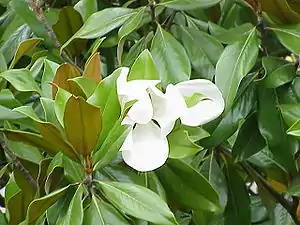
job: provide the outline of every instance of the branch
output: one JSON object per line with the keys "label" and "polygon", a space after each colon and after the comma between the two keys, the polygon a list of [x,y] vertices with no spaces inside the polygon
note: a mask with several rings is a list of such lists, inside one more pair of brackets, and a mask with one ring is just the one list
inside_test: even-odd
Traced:
{"label": "branch", "polygon": [[[60,50],[62,46],[59,41],[52,27],[47,21],[45,17],[43,9],[40,6],[40,0],[32,0],[30,3],[30,5],[33,11],[36,15],[37,19],[40,23],[44,25],[50,38],[51,38],[53,42],[55,47],[59,50]],[[83,72],[81,68],[78,66],[76,64],[68,55],[65,51],[61,51],[61,55],[66,61],[74,66],[76,66],[81,72],[81,73]]]}
{"label": "branch", "polygon": [[36,180],[34,179],[30,173],[23,165],[16,156],[8,147],[4,137],[1,134],[0,139],[0,148],[2,148],[7,155],[8,155],[15,167],[19,169],[19,171],[23,174],[25,179],[36,189],[38,188],[38,184]]}
{"label": "branch", "polygon": [[246,163],[245,162],[242,166],[247,173],[255,180],[258,186],[260,186],[260,185],[268,191],[277,201],[279,203],[284,207],[291,216],[296,225],[300,225],[300,222],[297,217],[297,211],[298,203],[296,208],[295,206],[295,202],[299,203],[293,199],[293,202],[290,201],[286,199],[283,195],[279,193],[266,181],[265,180],[250,164]]}

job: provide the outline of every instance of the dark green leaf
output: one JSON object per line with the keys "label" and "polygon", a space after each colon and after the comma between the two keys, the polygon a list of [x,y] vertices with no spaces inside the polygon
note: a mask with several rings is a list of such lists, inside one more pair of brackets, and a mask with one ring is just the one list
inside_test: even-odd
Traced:
{"label": "dark green leaf", "polygon": [[228,201],[224,214],[225,220],[224,225],[250,225],[251,223],[250,199],[243,180],[242,179],[238,174],[235,169],[232,165],[228,165],[227,169],[228,191]]}
{"label": "dark green leaf", "polygon": [[197,8],[208,8],[219,3],[222,0],[164,0],[161,4],[174,9],[179,10],[191,10]]}
{"label": "dark green leaf", "polygon": [[[188,209],[199,210],[215,211],[219,210],[219,200],[218,195],[209,183],[207,179],[188,165],[179,160],[173,160],[175,159],[167,161],[169,162],[161,168],[157,170],[158,176],[166,191],[168,197],[181,204]],[[173,185],[175,184],[181,184],[179,185]]]}
{"label": "dark green leaf", "polygon": [[265,70],[265,76],[263,80],[263,83],[266,88],[277,88],[277,87],[285,84],[292,81],[296,74],[296,69],[293,63],[289,63],[285,60],[275,57],[270,56],[262,58],[262,62],[263,66]]}
{"label": "dark green leaf", "polygon": [[226,47],[219,60],[217,64],[216,71],[216,84],[220,89],[223,95],[226,104],[225,111],[227,111],[231,108],[239,86],[241,81],[247,74],[255,64],[258,54],[259,46],[259,42],[256,35],[256,29],[252,29],[251,33],[249,35],[245,41],[235,43]]}

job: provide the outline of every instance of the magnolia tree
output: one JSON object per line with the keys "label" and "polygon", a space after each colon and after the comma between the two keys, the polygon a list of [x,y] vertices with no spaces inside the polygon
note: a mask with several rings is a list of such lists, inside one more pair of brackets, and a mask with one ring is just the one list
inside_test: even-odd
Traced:
{"label": "magnolia tree", "polygon": [[1,39],[0,56],[0,224],[19,225],[213,225],[300,225],[300,178],[299,174],[300,102],[299,56],[300,50],[300,1],[293,0],[86,0],[1,0],[0,35]]}

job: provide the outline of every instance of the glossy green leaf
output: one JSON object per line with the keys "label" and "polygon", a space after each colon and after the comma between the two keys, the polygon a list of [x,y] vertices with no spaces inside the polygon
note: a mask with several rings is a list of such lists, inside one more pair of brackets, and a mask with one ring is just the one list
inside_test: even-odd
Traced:
{"label": "glossy green leaf", "polygon": [[274,31],[281,43],[290,51],[296,54],[299,54],[300,52],[300,46],[299,48],[300,38],[299,31],[300,27],[297,25],[287,25],[289,26],[275,27],[270,27],[267,29]]}
{"label": "glossy green leaf", "polygon": [[139,26],[142,21],[146,8],[147,7],[141,7],[136,14],[129,18],[121,27],[118,32],[118,36],[120,40],[131,33],[132,32]]}
{"label": "glossy green leaf", "polygon": [[14,56],[15,52],[17,49],[19,44],[30,37],[31,32],[28,26],[24,24],[17,29],[11,34],[7,38],[6,40],[3,40],[4,42],[0,49],[0,50],[4,57],[6,61],[7,62],[11,61]]}
{"label": "glossy green leaf", "polygon": [[278,104],[276,94],[273,89],[265,89],[261,87],[259,89],[259,109],[258,114],[259,128],[262,135],[265,139],[267,143],[270,150],[274,155],[277,160],[284,166],[290,170],[295,170],[295,166],[293,158],[293,154],[295,150],[294,141],[292,138],[287,136],[285,130],[282,118],[280,112],[276,106]]}
{"label": "glossy green leaf", "polygon": [[97,5],[97,0],[80,0],[74,7],[74,9],[78,11],[83,19],[83,21],[86,21],[90,15],[91,16],[93,13],[97,12],[98,4]]}
{"label": "glossy green leaf", "polygon": [[266,57],[262,57],[262,63],[265,70],[265,76],[263,82],[263,83],[266,88],[277,88],[277,87],[285,84],[292,81],[296,74],[296,70],[294,65],[282,59],[275,57],[270,56]]}
{"label": "glossy green leaf", "polygon": [[[97,143],[98,138],[102,129],[102,114],[100,109],[94,106],[87,103],[83,98],[71,96],[67,102],[65,107],[64,120],[64,126],[66,134],[68,139],[75,149],[83,155],[87,155],[93,150]],[[73,122],[76,121],[76,123]]]}
{"label": "glossy green leaf", "polygon": [[99,199],[94,195],[93,194],[92,199],[89,208],[85,210],[83,225],[105,225],[109,224],[128,225],[130,224],[113,206]]}
{"label": "glossy green leaf", "polygon": [[169,33],[160,26],[158,26],[156,33],[152,41],[151,48],[151,52],[159,73],[162,84],[164,87],[171,83],[177,83],[181,81],[187,80],[190,78],[191,68],[190,61],[186,52],[182,45]]}
{"label": "glossy green leaf", "polygon": [[37,84],[32,76],[30,71],[27,69],[10,69],[12,70],[8,70],[1,73],[0,76],[1,77],[3,78],[13,85],[17,90],[25,92],[30,91],[40,93],[40,90]]}
{"label": "glossy green leaf", "polygon": [[[61,9],[59,13],[59,18],[56,24],[53,25],[53,29],[56,35],[59,42],[62,43],[66,42],[69,39],[79,30],[82,25],[82,20],[81,16],[74,8],[70,6],[66,6]],[[84,40],[76,40],[68,45],[66,49],[73,55],[75,56],[79,56],[84,50],[86,46],[86,41]]]}
{"label": "glossy green leaf", "polygon": [[56,116],[58,120],[62,127],[64,127],[64,119],[65,107],[67,102],[71,96],[71,94],[63,89],[62,88],[58,88],[58,91],[56,95],[55,100],[54,108]]}
{"label": "glossy green leaf", "polygon": [[34,225],[35,223],[42,214],[52,205],[59,199],[60,199],[69,188],[75,185],[70,185],[63,188],[57,190],[47,195],[40,198],[34,200],[29,206],[27,212],[27,219],[28,225]]}
{"label": "glossy green leaf", "polygon": [[117,155],[130,130],[130,127],[125,125],[121,125],[121,121],[119,119],[114,125],[103,142],[102,144],[100,141],[100,146],[95,147],[97,149],[99,148],[93,156],[94,168],[95,170],[98,169],[102,168],[110,163]]}
{"label": "glossy green leaf", "polygon": [[75,151],[71,145],[64,140],[59,130],[52,123],[41,121],[35,113],[32,107],[26,106],[22,106],[20,107],[14,109],[14,110],[27,116],[37,123],[37,127],[43,137],[47,142],[52,143],[53,148],[58,148],[56,149],[60,150],[69,157],[75,160],[79,159]]}
{"label": "glossy green leaf", "polygon": [[256,30],[252,29],[251,33],[249,35],[246,40],[242,42],[238,42],[232,45],[228,45],[225,49],[220,58],[217,64],[216,69],[216,84],[222,92],[226,104],[225,111],[231,108],[239,86],[241,81],[247,74],[251,69],[254,65],[258,55],[259,46],[259,42],[256,35]]}
{"label": "glossy green leaf", "polygon": [[119,102],[117,94],[116,85],[116,81],[119,76],[121,72],[121,68],[119,68],[110,75],[101,81],[97,86],[93,94],[88,98],[87,102],[91,104],[101,108],[103,115],[103,128],[101,133],[100,138],[98,143],[102,143],[119,118],[121,112],[121,108]]}
{"label": "glossy green leaf", "polygon": [[224,174],[216,160],[216,158],[214,154],[212,154],[209,161],[209,167],[208,176],[209,182],[218,194],[220,200],[220,204],[224,209],[226,205],[228,200],[228,186],[226,178]]}
{"label": "glossy green leaf", "polygon": [[232,149],[232,154],[235,160],[238,161],[242,161],[246,159],[260,151],[266,146],[266,143],[264,139],[260,134],[257,122],[256,113],[249,118],[247,119],[240,129],[236,140],[234,145]]}
{"label": "glossy green leaf", "polygon": [[77,77],[67,81],[70,82],[74,82],[81,90],[84,94],[86,98],[89,98],[94,92],[97,86],[97,84],[94,79],[87,77]]}
{"label": "glossy green leaf", "polygon": [[131,68],[130,72],[128,76],[128,80],[137,80],[141,79],[150,80],[159,80],[159,75],[154,61],[150,52],[146,49],[141,53],[135,61]]}
{"label": "glossy green leaf", "polygon": [[15,120],[19,119],[24,118],[24,116],[20,114],[15,112],[8,108],[1,105],[0,106],[0,121],[9,120]]}
{"label": "glossy green leaf", "polygon": [[12,0],[10,4],[11,8],[12,7],[19,17],[23,19],[26,24],[30,27],[31,31],[35,33],[38,37],[40,37],[44,38],[45,43],[48,45],[52,46],[53,44],[52,40],[51,39],[48,34],[47,30],[44,25],[40,23],[36,17],[35,13],[31,10],[28,2],[21,0]]}
{"label": "glossy green leaf", "polygon": [[68,225],[72,224],[77,225],[81,225],[83,221],[83,209],[82,200],[83,190],[84,190],[82,185],[79,185],[71,201],[66,215],[62,223],[60,224],[64,225]]}
{"label": "glossy green leaf", "polygon": [[132,184],[123,183],[115,182],[97,182],[106,198],[120,209],[125,212],[125,213],[144,220],[158,224],[172,225],[177,223],[173,214],[168,207],[168,205],[156,194],[148,189],[144,187]]}
{"label": "glossy green leaf", "polygon": [[239,225],[241,224],[246,225],[250,225],[251,223],[250,199],[243,180],[242,179],[236,171],[234,167],[232,165],[228,165],[227,169],[228,191],[228,202],[225,209],[224,216],[225,218],[224,225]]}
{"label": "glossy green leaf", "polygon": [[24,55],[28,53],[32,50],[38,45],[41,40],[40,38],[33,38],[31,39],[27,39],[20,43],[12,61],[10,65],[10,68],[13,68],[16,64],[21,58]]}
{"label": "glossy green leaf", "polygon": [[54,105],[55,105],[55,101],[51,99],[47,98],[45,98],[41,97],[40,99],[41,105],[44,111],[45,119],[45,121],[49,122],[53,124],[60,130],[62,130],[61,126],[55,114]]}
{"label": "glossy green leaf", "polygon": [[[191,62],[193,68],[196,72],[198,76],[211,80],[212,80],[215,74],[215,67],[218,61],[218,60],[224,49],[222,45],[218,40],[206,33],[192,28],[189,28],[182,26],[176,27],[176,31],[178,34],[186,50]],[[201,41],[199,44],[199,39]],[[194,47],[197,46],[197,48]]]}
{"label": "glossy green leaf", "polygon": [[283,104],[278,106],[280,110],[284,121],[287,126],[290,127],[299,120],[300,116],[300,104]]}
{"label": "glossy green leaf", "polygon": [[219,0],[163,0],[161,4],[174,9],[179,10],[191,10],[197,8],[208,8],[219,3],[221,1]]}
{"label": "glossy green leaf", "polygon": [[48,82],[52,82],[57,70],[59,66],[58,64],[49,60],[45,59],[44,62],[44,69],[41,82],[41,93],[42,97],[51,98],[52,98],[52,87],[50,83]]}
{"label": "glossy green leaf", "polygon": [[[207,179],[201,174],[188,165],[181,161],[172,159],[167,162],[163,167],[157,170],[157,174],[162,184],[166,191],[168,197],[172,198],[175,202],[179,203],[186,208],[196,210],[218,211],[220,207],[218,195],[209,183]],[[181,184],[179,185],[173,185],[175,184]]]}
{"label": "glossy green leaf", "polygon": [[8,211],[10,216],[9,225],[22,223],[21,222],[25,219],[26,213],[26,209],[23,205],[23,192],[20,190],[8,200],[7,205]]}
{"label": "glossy green leaf", "polygon": [[180,129],[175,130],[169,135],[168,136],[168,141],[170,150],[169,157],[172,158],[184,158],[189,156],[193,156],[201,150],[203,149],[203,148],[192,142],[192,141],[189,137],[188,131],[187,131],[182,128]]}
{"label": "glossy green leaf", "polygon": [[299,119],[287,130],[287,134],[299,137],[300,135],[300,121]]}
{"label": "glossy green leaf", "polygon": [[[128,8],[115,7],[117,8],[108,8],[95,13],[91,15],[80,29],[62,46],[62,50],[63,49],[71,43],[75,38],[90,39],[100,37],[106,34],[116,28],[120,26],[128,19],[137,12],[133,10]],[[101,23],[98,22],[101,21]]]}
{"label": "glossy green leaf", "polygon": [[209,30],[212,36],[214,37],[222,43],[227,44],[233,44],[236,42],[245,40],[249,35],[253,29],[254,27],[252,24],[248,23],[243,24],[239,26],[228,29],[229,30],[222,28],[224,27],[215,24],[211,22],[209,22]]}

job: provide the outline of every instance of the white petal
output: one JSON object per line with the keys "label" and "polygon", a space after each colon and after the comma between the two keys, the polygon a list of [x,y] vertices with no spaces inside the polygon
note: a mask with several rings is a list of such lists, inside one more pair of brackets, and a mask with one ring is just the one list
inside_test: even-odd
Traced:
{"label": "white petal", "polygon": [[132,125],[131,129],[122,145],[119,151],[127,151],[132,149],[133,145],[133,127]]}
{"label": "white petal", "polygon": [[191,97],[194,93],[199,93],[207,97],[209,100],[200,101],[199,103],[192,107],[186,110],[182,117],[180,117],[182,123],[189,126],[197,126],[202,125],[215,119],[220,116],[224,109],[225,104],[221,93],[215,84],[208,80],[202,79],[197,79],[195,80],[185,81],[175,85],[184,97]]}
{"label": "white petal", "polygon": [[184,112],[186,108],[187,107],[183,97],[182,96],[178,90],[174,85],[171,84],[167,86],[166,93],[164,94],[159,90],[156,88],[151,88],[149,92],[150,92],[153,108],[153,119],[155,119],[159,124],[162,130],[162,134],[166,136],[170,133],[174,126],[175,122]]}
{"label": "white petal", "polygon": [[123,72],[125,73],[121,73],[117,81],[117,91],[120,104],[123,109],[126,103],[133,100],[137,100],[137,102],[133,104],[129,111],[128,110],[128,115],[134,122],[144,124],[148,123],[151,119],[153,115],[153,110],[151,101],[147,90],[151,87],[156,87],[154,86],[161,82],[158,80],[141,80],[127,81],[128,73]]}
{"label": "white petal", "polygon": [[123,150],[122,153],[123,158],[126,164],[135,169],[143,172],[155,170],[164,164],[168,158],[169,150],[168,142],[166,137],[161,135],[161,130],[156,124],[151,121],[147,124],[142,125],[138,124],[136,126],[133,130],[132,135],[133,147],[129,150]]}
{"label": "white petal", "polygon": [[128,114],[127,114],[134,122],[142,124],[146,124],[146,123],[150,122],[153,116],[153,110],[151,100],[149,95],[146,92],[141,94],[143,95],[139,97],[141,98],[135,103],[134,103],[128,112]]}

